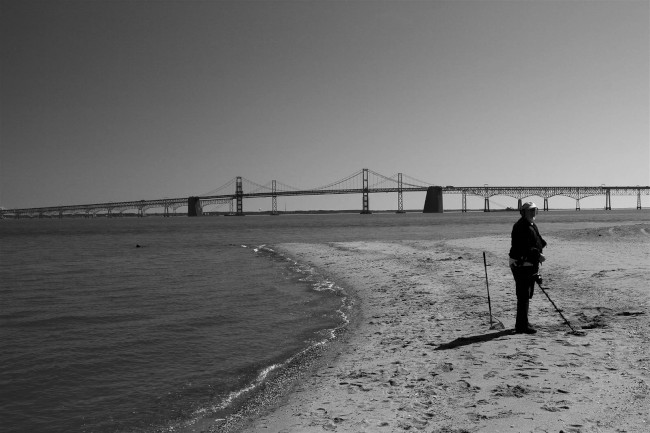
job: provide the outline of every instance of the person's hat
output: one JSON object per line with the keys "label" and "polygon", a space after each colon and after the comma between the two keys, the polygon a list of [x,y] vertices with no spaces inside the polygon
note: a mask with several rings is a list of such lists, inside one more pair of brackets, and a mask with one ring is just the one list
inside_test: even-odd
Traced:
{"label": "person's hat", "polygon": [[527,202],[523,204],[522,205],[520,211],[521,214],[523,215],[526,210],[533,209],[538,210],[538,206],[533,202]]}

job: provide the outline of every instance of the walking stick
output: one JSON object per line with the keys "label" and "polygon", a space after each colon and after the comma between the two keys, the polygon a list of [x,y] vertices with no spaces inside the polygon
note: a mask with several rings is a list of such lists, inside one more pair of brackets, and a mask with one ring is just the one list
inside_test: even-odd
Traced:
{"label": "walking stick", "polygon": [[[491,310],[491,302],[490,298],[488,278],[487,272],[487,268],[486,255],[484,251],[483,253],[484,265],[485,270],[486,284],[488,298],[488,302],[490,318],[490,329],[505,329],[505,327],[502,322],[497,319],[493,319],[492,313]],[[493,324],[493,320],[499,323]]]}
{"label": "walking stick", "polygon": [[490,318],[490,328],[492,328],[493,321],[492,316],[491,309],[491,305],[489,289],[488,276],[487,271],[486,254],[487,253],[483,252],[484,266],[485,270],[486,286],[487,290],[488,302]]}

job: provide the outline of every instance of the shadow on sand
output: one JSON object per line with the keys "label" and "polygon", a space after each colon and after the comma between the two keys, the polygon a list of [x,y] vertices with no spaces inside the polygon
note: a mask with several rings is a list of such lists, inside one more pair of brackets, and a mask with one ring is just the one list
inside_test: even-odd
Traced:
{"label": "shadow on sand", "polygon": [[461,337],[454,340],[448,343],[442,344],[436,347],[434,350],[446,350],[451,349],[462,346],[489,341],[495,339],[506,336],[515,334],[514,328],[493,333],[486,334],[467,337]]}

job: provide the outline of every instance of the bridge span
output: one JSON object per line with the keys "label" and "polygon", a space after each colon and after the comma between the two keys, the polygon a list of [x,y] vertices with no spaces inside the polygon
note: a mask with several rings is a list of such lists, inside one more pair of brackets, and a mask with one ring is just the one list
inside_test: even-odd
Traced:
{"label": "bridge span", "polygon": [[421,181],[401,173],[388,177],[368,169],[363,169],[353,174],[326,185],[314,188],[298,188],[273,180],[264,185],[256,183],[239,176],[213,191],[200,195],[188,197],[59,206],[9,209],[0,209],[0,218],[34,218],[76,216],[92,217],[101,216],[112,217],[125,215],[130,209],[132,214],[142,217],[151,209],[160,209],[163,216],[175,216],[177,209],[188,206],[187,216],[197,216],[203,214],[203,208],[213,205],[229,205],[229,215],[244,215],[243,204],[244,199],[253,198],[271,198],[271,214],[277,215],[277,197],[346,194],[359,194],[362,198],[361,214],[370,214],[369,195],[376,193],[397,193],[397,213],[403,213],[403,196],[404,192],[427,191],[427,200],[434,198],[438,205],[438,213],[443,210],[443,194],[458,194],[462,196],[462,212],[467,212],[467,196],[478,196],[484,199],[483,211],[490,212],[490,198],[496,196],[505,196],[517,199],[519,208],[524,199],[538,197],[543,200],[543,210],[549,210],[549,199],[559,196],[573,198],[576,203],[576,210],[580,210],[580,200],[587,197],[603,196],[605,200],[603,209],[612,210],[612,196],[637,196],[637,209],[642,209],[642,196],[650,194],[650,186],[469,186],[465,187],[439,186]]}

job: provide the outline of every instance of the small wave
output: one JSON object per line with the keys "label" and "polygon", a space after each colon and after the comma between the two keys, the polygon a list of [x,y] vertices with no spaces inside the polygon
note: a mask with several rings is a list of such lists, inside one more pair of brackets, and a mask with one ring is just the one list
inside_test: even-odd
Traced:
{"label": "small wave", "polygon": [[254,381],[247,386],[241,389],[233,391],[219,404],[208,409],[204,408],[200,409],[195,412],[195,415],[204,415],[210,412],[214,412],[218,410],[223,410],[232,404],[234,400],[247,393],[253,390],[263,383],[270,373],[288,363],[290,360],[280,364],[274,364],[265,368],[259,373]]}
{"label": "small wave", "polygon": [[299,262],[263,244],[256,247],[241,246],[245,248],[250,248],[257,254],[267,254],[272,258],[279,259],[287,262],[290,269],[293,273],[303,276],[298,280],[308,283],[313,290],[320,292],[326,291],[335,293],[341,296],[339,307],[335,312],[339,317],[338,324],[334,327],[321,330],[325,337],[311,341],[309,345],[280,363],[275,363],[262,369],[250,383],[237,390],[232,391],[223,399],[214,405],[196,410],[193,414],[192,420],[188,421],[187,425],[194,423],[199,419],[207,417],[211,414],[229,410],[235,406],[237,401],[241,401],[261,387],[272,372],[288,369],[297,362],[313,353],[335,339],[346,329],[350,323],[349,313],[353,306],[344,289],[335,283],[320,275],[316,269],[310,266]]}
{"label": "small wave", "polygon": [[352,306],[345,290],[333,281],[329,280],[322,275],[313,267],[299,262],[292,258],[287,256],[281,252],[276,251],[266,245],[260,245],[255,252],[267,253],[290,263],[290,270],[298,275],[303,275],[298,280],[310,284],[313,290],[319,292],[328,291],[336,294],[341,295],[340,309],[335,310],[340,319],[340,325],[329,329],[323,330],[330,335],[326,340],[315,344],[324,344],[328,341],[336,337],[336,334],[346,327],[350,322],[349,315],[345,312],[350,310]]}

